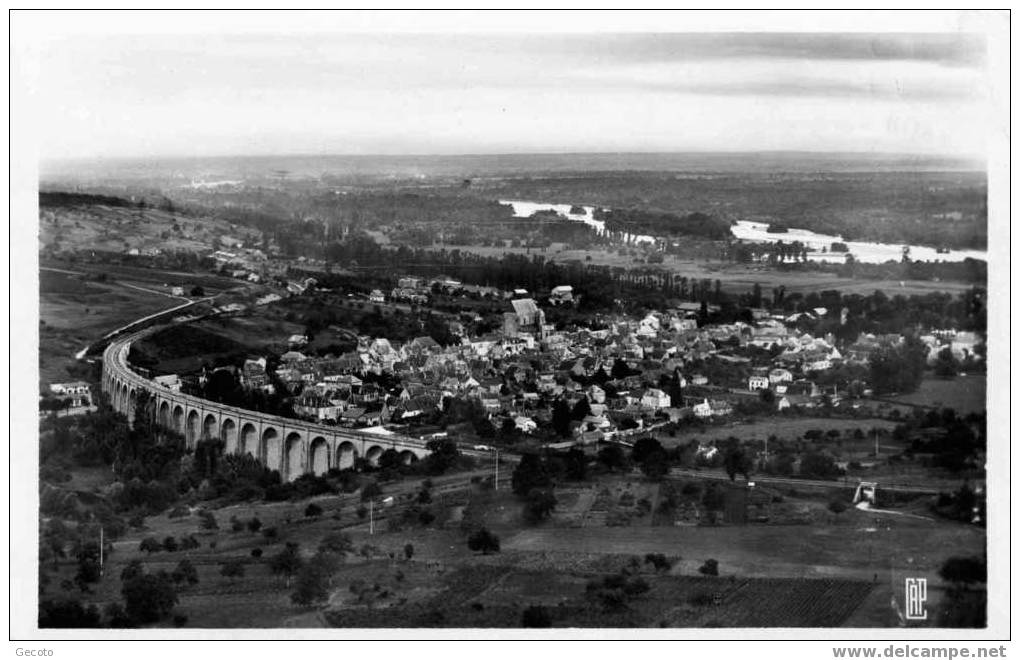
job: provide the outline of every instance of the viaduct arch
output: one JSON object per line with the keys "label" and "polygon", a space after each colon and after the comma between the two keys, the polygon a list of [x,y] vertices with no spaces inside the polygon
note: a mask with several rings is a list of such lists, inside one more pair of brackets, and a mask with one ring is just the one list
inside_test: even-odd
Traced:
{"label": "viaduct arch", "polygon": [[292,481],[306,474],[321,475],[333,468],[342,469],[353,467],[357,458],[364,458],[374,464],[386,449],[395,449],[406,463],[420,459],[429,454],[423,441],[400,435],[379,435],[271,415],[221,404],[171,390],[144,377],[130,369],[127,358],[132,342],[158,330],[158,327],[143,330],[113,341],[103,353],[102,389],[109,397],[113,408],[133,420],[136,400],[141,391],[149,392],[153,404],[150,408],[157,422],[184,435],[188,448],[193,448],[203,439],[221,439],[224,444],[224,451],[229,454],[250,454],[268,468],[279,471],[283,480]]}

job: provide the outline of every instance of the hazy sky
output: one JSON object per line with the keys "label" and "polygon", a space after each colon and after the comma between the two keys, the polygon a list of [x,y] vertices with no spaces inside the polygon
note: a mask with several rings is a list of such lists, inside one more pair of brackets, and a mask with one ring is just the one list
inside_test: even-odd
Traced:
{"label": "hazy sky", "polygon": [[958,34],[897,35],[883,34],[674,33],[662,34],[483,35],[391,34],[216,35],[72,37],[40,43],[30,74],[43,158],[114,156],[322,153],[467,153],[554,151],[816,150],[983,154],[989,122],[985,38]]}

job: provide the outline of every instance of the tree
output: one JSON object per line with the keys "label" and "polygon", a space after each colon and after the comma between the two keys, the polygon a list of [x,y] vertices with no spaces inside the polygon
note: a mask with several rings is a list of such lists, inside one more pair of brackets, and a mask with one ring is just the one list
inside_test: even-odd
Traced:
{"label": "tree", "polygon": [[228,561],[221,566],[220,574],[224,577],[226,577],[232,581],[236,578],[244,577],[245,571],[245,565],[243,561],[239,559],[233,559]]}
{"label": "tree", "polygon": [[140,560],[135,559],[129,562],[121,571],[120,578],[122,582],[127,582],[145,573],[144,566]]}
{"label": "tree", "polygon": [[373,481],[361,488],[361,501],[364,502],[368,501],[382,494],[382,490],[378,483]]}
{"label": "tree", "polygon": [[252,533],[256,533],[262,528],[262,523],[258,517],[254,517],[248,521],[247,526],[248,530]]}
{"label": "tree", "polygon": [[946,347],[939,351],[934,367],[935,374],[941,378],[955,378],[959,371],[959,363],[954,356],[950,347]]}
{"label": "tree", "polygon": [[139,545],[139,550],[150,554],[161,551],[163,549],[163,545],[156,539],[152,537],[147,537],[141,541]]}
{"label": "tree", "polygon": [[354,547],[353,543],[349,536],[341,532],[334,532],[323,538],[318,547],[318,553],[332,553],[340,555],[345,555],[353,551]]}
{"label": "tree", "polygon": [[305,517],[315,517],[319,516],[323,513],[323,509],[318,504],[314,503],[310,503],[305,509],[304,513]]}
{"label": "tree", "polygon": [[840,473],[840,469],[836,466],[835,461],[830,455],[817,452],[810,452],[802,458],[800,469],[801,476],[823,479],[835,479]]}
{"label": "tree", "polygon": [[673,561],[669,560],[664,554],[658,553],[650,553],[645,555],[645,563],[650,563],[654,567],[656,571],[667,572],[673,567]]}
{"label": "tree", "polygon": [[485,555],[500,551],[500,542],[498,537],[493,534],[486,528],[482,527],[470,535],[467,542],[469,549],[475,552],[481,552]]}
{"label": "tree", "polygon": [[631,457],[634,462],[639,464],[644,463],[646,459],[653,455],[661,454],[665,455],[665,450],[659,441],[652,437],[647,436],[638,439],[634,444]]}
{"label": "tree", "polygon": [[100,628],[101,620],[99,612],[95,605],[83,606],[80,601],[67,599],[58,601],[52,600],[41,601],[39,605],[38,626],[42,628]]}
{"label": "tree", "polygon": [[597,456],[597,462],[610,470],[624,469],[627,465],[627,458],[623,450],[620,446],[614,444],[603,447],[599,450]]}
{"label": "tree", "polygon": [[752,460],[747,454],[737,438],[731,438],[724,452],[723,461],[724,468],[731,481],[734,481],[737,474],[742,474],[745,480],[749,480],[749,476],[752,466]]}
{"label": "tree", "polygon": [[410,561],[414,554],[414,547],[412,543],[407,543],[404,547],[404,552],[405,560]]}
{"label": "tree", "polygon": [[950,557],[940,569],[938,574],[950,584],[938,605],[935,618],[938,626],[979,628],[987,626],[987,595],[982,589],[973,589],[971,585],[987,582],[987,567],[985,557]]}
{"label": "tree", "polygon": [[552,619],[547,609],[540,605],[531,605],[525,609],[522,615],[521,626],[524,628],[549,628],[552,624]]}
{"label": "tree", "polygon": [[163,542],[163,549],[167,552],[176,552],[178,549],[178,544],[176,539],[172,536],[167,536]]}
{"label": "tree", "polygon": [[654,481],[660,480],[668,473],[669,469],[668,458],[665,452],[649,455],[644,462],[641,463],[641,470],[648,478]]}
{"label": "tree", "polygon": [[951,557],[945,561],[939,571],[939,575],[946,581],[968,586],[977,583],[985,583],[987,579],[987,564],[981,557]]}
{"label": "tree", "polygon": [[172,580],[175,584],[179,584],[185,582],[190,585],[197,584],[199,580],[198,574],[196,569],[189,559],[182,559],[177,565],[171,575]]}
{"label": "tree", "polygon": [[565,459],[566,475],[569,480],[576,481],[583,481],[587,478],[588,464],[588,458],[584,451],[577,447],[572,447],[567,453]]}
{"label": "tree", "polygon": [[580,421],[591,414],[591,408],[586,396],[582,396],[574,406],[571,412],[571,416],[573,420]]}
{"label": "tree", "polygon": [[218,530],[218,524],[215,516],[211,511],[205,510],[199,511],[200,523],[200,527],[205,530]]}
{"label": "tree", "polygon": [[164,571],[154,575],[146,574],[137,576],[123,585],[121,592],[125,602],[125,611],[130,619],[141,624],[155,623],[167,617],[172,611],[178,600],[177,594],[170,577]]}
{"label": "tree", "polygon": [[570,426],[572,419],[570,406],[564,399],[560,398],[553,404],[552,417],[552,427],[555,432],[562,437],[566,437],[570,435]]}
{"label": "tree", "polygon": [[295,574],[301,567],[304,563],[299,553],[298,547],[298,543],[288,542],[284,548],[277,554],[272,557],[269,562],[269,567],[274,574],[283,574],[289,576]]}
{"label": "tree", "polygon": [[439,475],[444,473],[456,465],[460,457],[460,452],[455,442],[447,438],[429,441],[426,445],[426,449],[430,452],[422,462],[424,471],[428,474],[433,475]]}
{"label": "tree", "polygon": [[719,576],[718,565],[718,561],[714,559],[709,559],[704,562],[704,564],[698,569],[701,574],[708,576]]}
{"label": "tree", "polygon": [[530,522],[535,523],[539,522],[549,517],[554,509],[557,502],[552,489],[546,489],[534,488],[528,494],[524,509],[525,518]]}
{"label": "tree", "polygon": [[404,467],[403,460],[399,452],[392,448],[388,448],[379,456],[378,463],[378,468],[382,471],[397,471]]}
{"label": "tree", "polygon": [[324,603],[329,599],[329,572],[324,565],[318,562],[311,562],[301,567],[296,576],[295,589],[291,596],[291,602],[301,606],[307,606]]}
{"label": "tree", "polygon": [[552,486],[552,479],[545,464],[537,454],[529,453],[522,455],[520,461],[513,471],[511,480],[513,492],[519,496],[524,497],[534,489],[539,488],[548,488]]}

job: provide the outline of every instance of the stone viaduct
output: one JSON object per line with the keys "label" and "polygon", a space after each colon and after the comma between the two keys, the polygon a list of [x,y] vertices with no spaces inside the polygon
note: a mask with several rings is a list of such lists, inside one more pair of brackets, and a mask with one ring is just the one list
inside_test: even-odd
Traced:
{"label": "stone viaduct", "polygon": [[142,390],[150,393],[157,422],[184,435],[188,448],[192,448],[202,439],[221,438],[227,454],[250,454],[271,470],[278,470],[285,481],[291,481],[305,474],[321,475],[332,468],[342,469],[352,467],[359,456],[375,465],[383,451],[393,448],[408,464],[429,454],[424,441],[404,436],[375,434],[276,416],[217,403],[171,390],[132,371],[127,359],[132,342],[159,329],[151,328],[114,340],[103,353],[102,389],[109,397],[113,408],[133,421],[136,398]]}

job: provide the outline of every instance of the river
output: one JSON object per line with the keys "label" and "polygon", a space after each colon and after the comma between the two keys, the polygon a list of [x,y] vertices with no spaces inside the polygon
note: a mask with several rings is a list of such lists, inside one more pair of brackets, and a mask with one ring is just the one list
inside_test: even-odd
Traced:
{"label": "river", "polygon": [[[935,261],[958,262],[968,258],[987,261],[987,252],[979,250],[952,250],[947,253],[938,253],[935,248],[924,246],[867,242],[863,241],[844,241],[840,236],[822,234],[803,229],[790,228],[786,233],[768,233],[769,224],[753,221],[738,221],[730,228],[734,237],[745,241],[759,243],[791,242],[799,241],[808,247],[808,259],[817,262],[844,263],[845,253],[829,251],[833,242],[846,243],[849,251],[859,263],[884,263],[888,261],[901,261],[905,247],[909,248],[909,258],[916,261]],[[570,213],[571,205],[545,203],[517,200],[501,200],[500,203],[513,206],[515,217],[526,218],[541,210],[553,210],[569,219],[583,222],[595,228],[600,235],[605,232],[604,222],[594,219],[594,206],[582,206],[584,213]],[[627,235],[631,242],[644,243],[655,243],[655,237],[648,235]]]}

